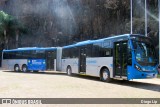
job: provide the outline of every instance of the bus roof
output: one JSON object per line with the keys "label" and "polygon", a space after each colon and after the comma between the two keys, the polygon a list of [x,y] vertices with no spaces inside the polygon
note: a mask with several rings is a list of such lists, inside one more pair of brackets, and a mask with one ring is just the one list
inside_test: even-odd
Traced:
{"label": "bus roof", "polygon": [[25,48],[20,48],[8,50],[3,50],[3,52],[7,52],[16,51],[21,51],[34,50],[56,50],[58,48],[54,47],[23,47]]}
{"label": "bus roof", "polygon": [[102,39],[94,40],[90,40],[79,42],[78,43],[66,46],[62,47],[64,48],[68,48],[77,46],[81,46],[93,43],[100,42],[105,40],[117,38],[126,37],[127,38],[128,37],[129,39],[130,35],[131,34],[123,34],[125,35],[120,35],[109,37],[107,37]]}

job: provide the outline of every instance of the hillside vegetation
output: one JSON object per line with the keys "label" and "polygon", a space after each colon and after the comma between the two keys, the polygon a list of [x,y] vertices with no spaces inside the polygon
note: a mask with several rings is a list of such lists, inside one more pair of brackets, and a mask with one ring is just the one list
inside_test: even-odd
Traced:
{"label": "hillside vegetation", "polygon": [[[27,29],[27,33],[19,33],[18,47],[42,46],[44,47],[51,46],[61,46],[85,40],[92,39],[102,38],[114,35],[130,33],[130,0],[0,0],[0,9],[7,13],[7,14],[11,15],[21,22]],[[158,49],[158,18],[157,20],[158,12],[158,0],[147,0],[148,14],[148,36],[151,36],[155,40],[155,45]],[[133,0],[133,33],[137,33],[144,34],[144,0]],[[14,48],[16,47],[15,43],[16,39],[11,37],[8,42],[9,44],[9,48]]]}

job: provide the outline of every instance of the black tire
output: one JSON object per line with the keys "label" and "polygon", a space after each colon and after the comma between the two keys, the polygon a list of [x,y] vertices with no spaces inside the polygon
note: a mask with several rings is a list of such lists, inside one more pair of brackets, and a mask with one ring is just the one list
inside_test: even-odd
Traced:
{"label": "black tire", "polygon": [[38,73],[40,71],[36,70],[33,70],[34,73]]}
{"label": "black tire", "polygon": [[17,63],[14,67],[14,71],[17,72],[21,71],[20,70],[20,68],[18,64]]}
{"label": "black tire", "polygon": [[24,72],[28,72],[28,68],[27,65],[22,65],[22,71]]}
{"label": "black tire", "polygon": [[108,69],[106,68],[104,69],[102,69],[100,77],[101,81],[106,82],[111,82],[110,73]]}
{"label": "black tire", "polygon": [[72,70],[70,66],[68,66],[66,71],[68,76],[72,76]]}

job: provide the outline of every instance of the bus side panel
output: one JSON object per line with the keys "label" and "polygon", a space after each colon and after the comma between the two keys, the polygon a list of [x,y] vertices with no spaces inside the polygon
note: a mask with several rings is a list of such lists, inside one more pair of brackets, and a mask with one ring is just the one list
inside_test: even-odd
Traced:
{"label": "bus side panel", "polygon": [[3,60],[3,67],[9,70],[14,70],[15,63],[16,64],[18,64],[21,70],[23,64],[26,64],[27,66],[27,59],[6,59],[8,60]]}
{"label": "bus side panel", "polygon": [[56,58],[56,62],[55,63],[56,67],[56,71],[61,71],[62,69],[62,61],[61,63],[62,59],[61,61],[62,57],[62,48],[58,47],[57,49]]}
{"label": "bus side panel", "polygon": [[100,72],[101,68],[105,66],[106,67],[109,69],[110,73],[110,77],[113,78],[113,57],[100,57],[96,58],[87,58],[86,61],[86,66],[87,64],[86,69],[86,73],[87,75],[99,77]]}
{"label": "bus side panel", "polygon": [[77,58],[74,58],[70,59],[62,59],[62,71],[66,72],[67,66],[71,66],[72,72],[73,73],[79,74],[77,73],[79,73],[78,70],[78,59]]}
{"label": "bus side panel", "polygon": [[55,58],[54,61],[54,71],[57,71],[57,63]]}
{"label": "bus side panel", "polygon": [[2,68],[7,69],[9,69],[8,64],[8,60],[2,60]]}
{"label": "bus side panel", "polygon": [[45,59],[29,59],[27,64],[28,66],[28,70],[42,70],[42,71],[46,70],[46,64]]}
{"label": "bus side panel", "polygon": [[62,71],[65,72],[66,72],[66,68],[67,66],[65,62],[66,62],[66,59],[62,59]]}

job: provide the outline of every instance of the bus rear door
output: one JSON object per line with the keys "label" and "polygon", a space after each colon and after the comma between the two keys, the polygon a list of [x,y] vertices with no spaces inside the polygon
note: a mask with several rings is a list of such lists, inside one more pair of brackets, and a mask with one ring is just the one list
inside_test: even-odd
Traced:
{"label": "bus rear door", "polygon": [[47,69],[50,70],[54,70],[54,59],[56,59],[55,53],[56,54],[54,51],[46,51],[46,59]]}

